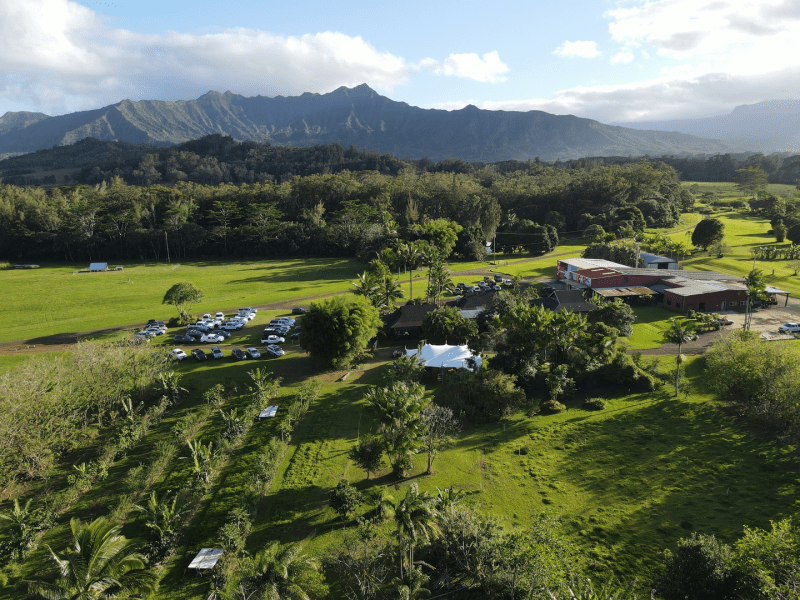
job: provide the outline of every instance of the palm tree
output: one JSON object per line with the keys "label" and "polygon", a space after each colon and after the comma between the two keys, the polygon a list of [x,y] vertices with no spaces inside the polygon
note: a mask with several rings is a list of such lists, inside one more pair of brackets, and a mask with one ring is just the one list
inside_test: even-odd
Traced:
{"label": "palm tree", "polygon": [[313,558],[303,553],[302,544],[292,543],[282,545],[274,540],[255,556],[255,565],[254,583],[259,593],[258,597],[271,600],[309,600],[310,596],[308,588],[313,578],[319,570],[319,563]]}
{"label": "palm tree", "polygon": [[258,367],[247,372],[254,384],[249,389],[252,395],[262,403],[275,397],[279,390],[281,379],[274,377],[274,374],[264,368]]}
{"label": "palm tree", "polygon": [[676,358],[675,395],[677,398],[678,394],[680,371],[680,366],[683,361],[681,353],[681,347],[683,344],[693,340],[697,337],[694,332],[694,327],[690,324],[684,324],[671,318],[669,327],[663,334],[665,342],[678,345],[678,355]]}
{"label": "palm tree", "polygon": [[403,297],[402,289],[391,274],[386,274],[383,278],[382,282],[378,290],[378,306],[387,310],[391,310],[395,301]]}
{"label": "palm tree", "polygon": [[[406,495],[395,507],[395,522],[398,540],[401,545],[406,544],[408,551],[408,564],[409,572],[413,567],[414,548],[421,539],[427,541],[439,533],[439,528],[436,522],[436,512],[433,498],[426,492],[419,493],[417,484],[413,483],[408,489]],[[400,578],[403,579],[403,563],[405,556],[401,560]]]}
{"label": "palm tree", "polygon": [[55,582],[34,581],[28,582],[29,595],[47,599],[90,600],[123,597],[129,597],[134,593],[147,593],[153,589],[157,581],[156,575],[148,570],[144,556],[139,553],[134,543],[120,534],[121,526],[111,524],[101,517],[89,524],[84,524],[74,517],[70,522],[73,544],[60,555],[48,547],[59,574]]}
{"label": "palm tree", "polygon": [[375,387],[367,391],[366,398],[370,406],[375,412],[380,423],[379,431],[383,437],[384,448],[392,466],[395,476],[402,477],[411,456],[419,445],[418,435],[421,425],[421,413],[426,403],[423,387],[417,383],[393,382],[389,387]]}
{"label": "palm tree", "polygon": [[379,290],[379,283],[374,274],[370,271],[365,271],[365,272],[357,276],[358,280],[359,281],[350,283],[354,287],[353,292],[354,294],[363,296],[375,305]]}

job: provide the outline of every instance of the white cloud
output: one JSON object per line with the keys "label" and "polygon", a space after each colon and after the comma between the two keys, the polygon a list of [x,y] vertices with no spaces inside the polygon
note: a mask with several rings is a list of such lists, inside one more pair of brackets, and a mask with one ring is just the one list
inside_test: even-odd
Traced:
{"label": "white cloud", "polygon": [[[541,110],[555,114],[569,114],[598,120],[605,123],[616,122],[681,119],[725,113],[738,105],[772,99],[796,97],[800,84],[800,65],[766,76],[742,76],[719,73],[711,73],[696,77],[666,77],[622,85],[582,86],[560,91],[548,99],[539,98],[511,101],[472,103],[482,109],[517,111]],[[464,103],[454,102],[436,107],[450,109],[463,107]]]}
{"label": "white cloud", "polygon": [[[4,102],[53,114],[98,107],[124,99],[192,99],[211,89],[251,95],[296,94],[307,91],[325,93],[343,85],[352,86],[363,83],[388,91],[405,82],[418,66],[388,52],[381,52],[362,38],[331,32],[286,37],[259,30],[238,28],[201,36],[174,32],[148,36],[124,29],[111,29],[89,8],[70,0],[2,0],[0,10],[0,109]],[[502,81],[508,68],[495,51],[479,57],[475,54],[452,54],[443,62],[426,65],[437,73],[491,82]]]}
{"label": "white cloud", "polygon": [[555,55],[565,57],[570,57],[572,56],[586,58],[594,58],[600,55],[600,52],[597,48],[597,43],[593,41],[566,41],[552,52]]}
{"label": "white cloud", "polygon": [[418,68],[429,70],[440,75],[453,76],[472,79],[479,82],[494,83],[506,81],[506,77],[501,74],[508,72],[508,66],[501,61],[497,51],[492,51],[480,57],[476,53],[452,54],[447,57],[443,64],[428,57],[419,63]]}
{"label": "white cloud", "polygon": [[611,62],[614,63],[629,63],[633,61],[634,57],[633,53],[629,51],[620,51],[612,57]]}

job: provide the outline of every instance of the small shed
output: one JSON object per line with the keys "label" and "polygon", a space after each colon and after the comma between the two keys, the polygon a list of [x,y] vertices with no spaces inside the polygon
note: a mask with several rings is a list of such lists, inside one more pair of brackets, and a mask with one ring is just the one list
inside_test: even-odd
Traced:
{"label": "small shed", "polygon": [[89,272],[93,272],[108,271],[108,262],[97,262],[95,263],[90,263],[89,268]]}
{"label": "small shed", "polygon": [[203,571],[213,569],[221,557],[224,551],[222,548],[202,548],[194,558],[189,565],[188,568],[198,571]]}
{"label": "small shed", "polygon": [[261,410],[257,418],[260,421],[269,418],[275,417],[279,406],[275,405],[273,406],[269,406],[266,408]]}
{"label": "small shed", "polygon": [[643,268],[652,269],[660,269],[675,270],[679,269],[679,265],[677,261],[671,258],[661,256],[644,252],[640,252],[639,257],[642,263]]}

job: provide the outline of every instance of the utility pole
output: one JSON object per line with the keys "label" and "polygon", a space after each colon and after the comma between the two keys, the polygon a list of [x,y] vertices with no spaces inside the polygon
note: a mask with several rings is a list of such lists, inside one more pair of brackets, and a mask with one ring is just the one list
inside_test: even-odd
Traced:
{"label": "utility pole", "polygon": [[167,255],[167,261],[168,263],[172,262],[170,260],[169,250],[167,233],[166,229],[164,230],[166,247]]}

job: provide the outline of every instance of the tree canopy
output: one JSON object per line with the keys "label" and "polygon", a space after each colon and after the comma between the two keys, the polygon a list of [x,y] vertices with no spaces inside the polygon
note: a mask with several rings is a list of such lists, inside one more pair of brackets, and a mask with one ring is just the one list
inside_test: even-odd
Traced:
{"label": "tree canopy", "polygon": [[339,296],[312,303],[308,311],[303,317],[303,334],[300,341],[301,347],[312,355],[335,367],[345,366],[354,359],[357,354],[365,349],[367,342],[376,335],[381,323],[378,310],[364,296]]}
{"label": "tree canopy", "polygon": [[692,244],[696,246],[701,247],[706,250],[716,242],[722,239],[724,235],[724,224],[719,219],[709,218],[700,221],[696,226],[691,237]]}
{"label": "tree canopy", "polygon": [[191,309],[192,305],[198,302],[204,297],[204,293],[197,288],[192,283],[186,282],[181,282],[173,285],[165,294],[162,304],[170,304],[176,307],[182,317],[188,314]]}

